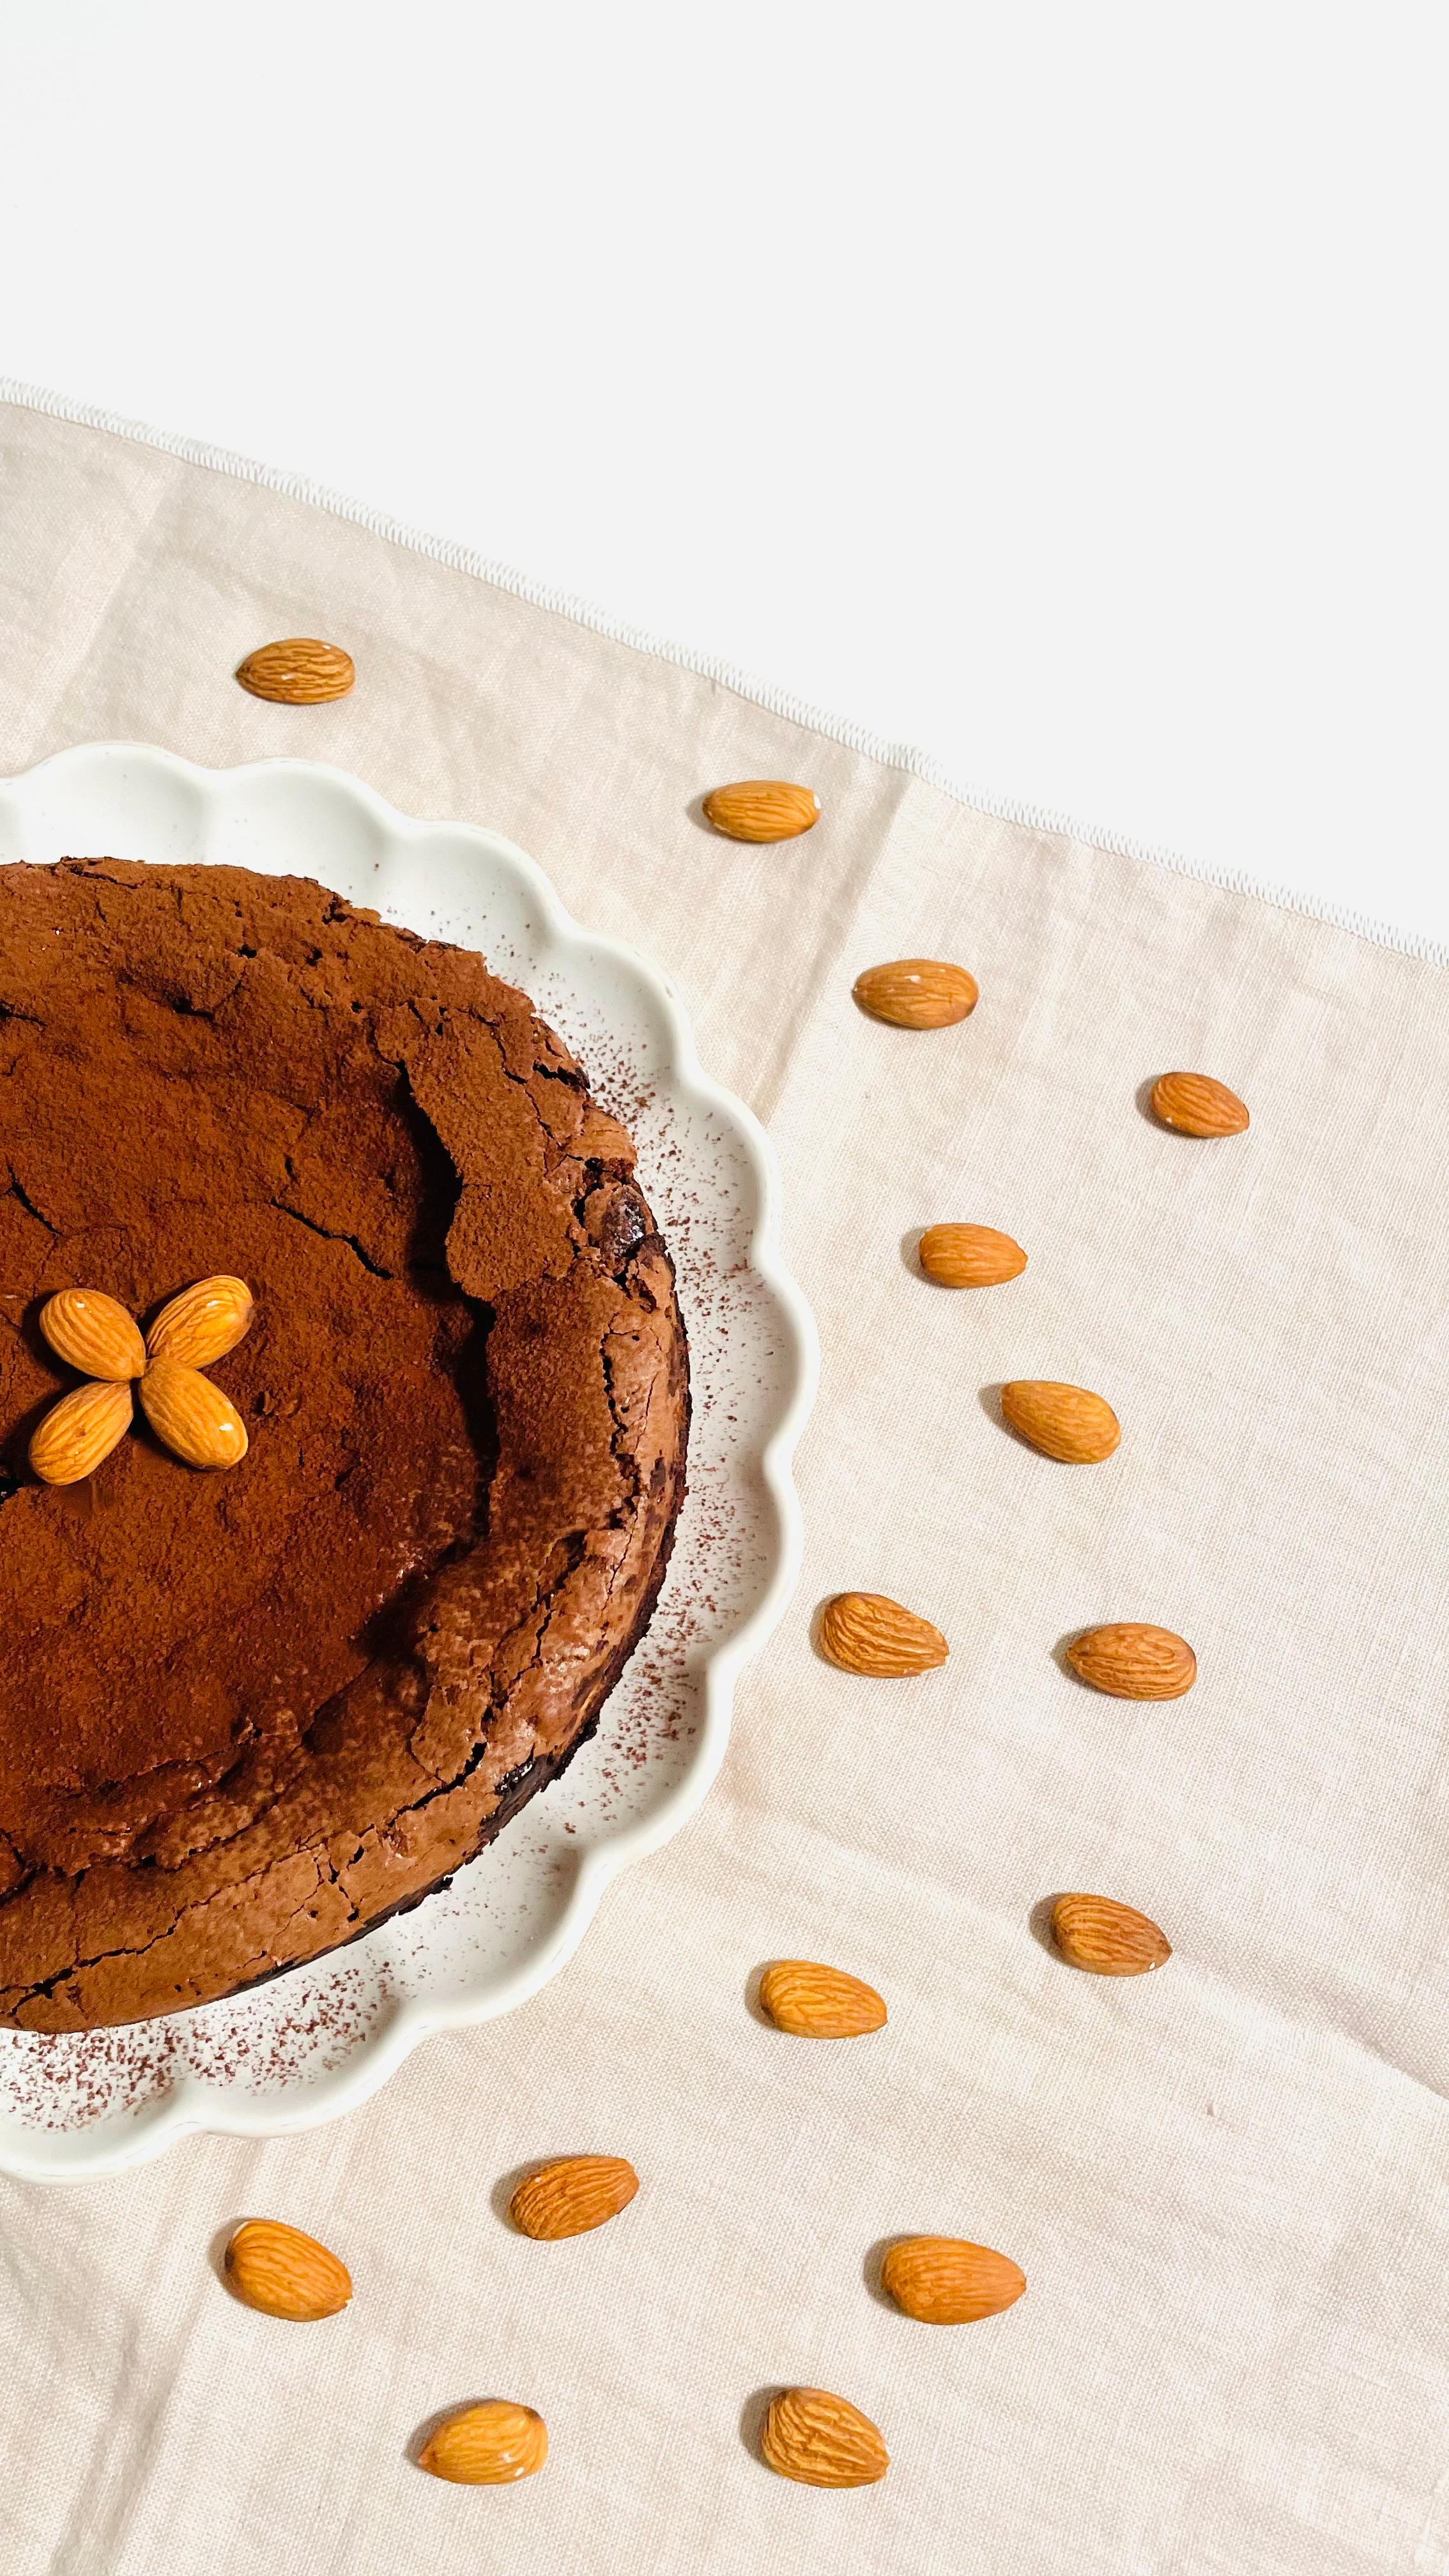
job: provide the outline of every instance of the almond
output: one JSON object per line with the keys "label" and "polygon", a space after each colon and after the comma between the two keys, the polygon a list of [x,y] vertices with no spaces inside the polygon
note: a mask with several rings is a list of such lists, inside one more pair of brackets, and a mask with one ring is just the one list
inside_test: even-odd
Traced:
{"label": "almond", "polygon": [[1097,1974],[1112,1976],[1137,1975],[1161,1966],[1171,1955],[1171,1948],[1162,1932],[1148,1917],[1119,1902],[1086,1893],[1068,1893],[1056,1897],[1052,1912],[1053,1935],[1064,1957],[1075,1966]]}
{"label": "almond", "polygon": [[1067,1660],[1080,1678],[1101,1692],[1128,1699],[1151,1701],[1175,1699],[1190,1690],[1196,1678],[1196,1656],[1185,1640],[1166,1629],[1143,1623],[1120,1623],[1082,1632],[1067,1649]]}
{"label": "almond", "polygon": [[48,1298],[38,1319],[43,1336],[59,1357],[91,1379],[117,1382],[140,1376],[146,1364],[145,1347],[138,1327],[124,1305],[102,1292],[81,1288],[66,1288]]}
{"label": "almond", "polygon": [[597,2155],[585,2155],[556,2160],[539,2168],[517,2186],[509,2206],[514,2225],[528,2237],[548,2241],[563,2239],[597,2228],[620,2213],[638,2192],[638,2176],[626,2159]]}
{"label": "almond", "polygon": [[1011,1237],[988,1226],[958,1223],[939,1223],[926,1229],[919,1240],[918,1255],[921,1267],[936,1283],[953,1288],[972,1288],[1007,1282],[1019,1276],[1027,1266],[1027,1255]]}
{"label": "almond", "polygon": [[784,2389],[771,2403],[761,2437],[761,2452],[766,2463],[782,2477],[817,2487],[854,2487],[877,2482],[886,2475],[890,2458],[877,2427],[851,2403],[830,2392],[810,2386]]}
{"label": "almond", "polygon": [[355,671],[351,657],[339,647],[314,638],[298,637],[274,641],[255,651],[240,664],[235,675],[245,690],[260,698],[285,704],[304,705],[336,699],[346,694],[354,685]]}
{"label": "almond", "polygon": [[908,2316],[927,2323],[952,2324],[974,2321],[1002,2312],[1022,2296],[1027,2284],[1021,2269],[1005,2255],[968,2241],[931,2236],[901,2239],[888,2249],[881,2268],[882,2287]]}
{"label": "almond", "polygon": [[976,1008],[979,988],[970,973],[957,965],[914,957],[882,964],[860,974],[852,988],[856,1003],[868,1015],[902,1028],[936,1029],[962,1021]]}
{"label": "almond", "polygon": [[759,2004],[776,2026],[797,2036],[835,2038],[863,2035],[884,2026],[887,2020],[886,2004],[874,1989],[850,1974],[817,1962],[785,1960],[772,1963],[760,1979]]}
{"label": "almond", "polygon": [[509,2484],[538,2472],[546,2460],[548,2446],[545,2422],[533,2409],[509,2401],[493,2400],[469,2406],[450,2416],[434,2430],[419,2455],[419,2465],[431,2475],[457,2484]]}
{"label": "almond", "polygon": [[152,1323],[145,1345],[152,1359],[166,1357],[198,1370],[205,1367],[235,1348],[249,1330],[254,1314],[254,1300],[246,1282],[228,1275],[213,1275],[194,1283],[169,1300]]}
{"label": "almond", "polygon": [[715,829],[728,837],[755,843],[774,842],[801,834],[814,826],[822,808],[814,791],[800,785],[778,780],[747,780],[717,788],[703,799],[703,812]]}
{"label": "almond", "polygon": [[50,1486],[75,1484],[91,1474],[114,1449],[132,1420],[132,1386],[126,1381],[90,1381],[57,1400],[38,1424],[29,1444],[29,1462],[36,1477]]}
{"label": "almond", "polygon": [[177,1455],[197,1469],[222,1469],[234,1466],[247,1454],[248,1440],[244,1424],[226,1395],[200,1372],[167,1356],[154,1360],[138,1383],[142,1406],[156,1435]]}
{"label": "almond", "polygon": [[843,1669],[864,1676],[890,1678],[913,1676],[942,1665],[950,1652],[945,1638],[936,1627],[888,1597],[864,1592],[846,1592],[829,1599],[821,1616],[818,1635],[822,1655]]}
{"label": "almond", "polygon": [[241,2302],[266,2314],[291,2321],[313,2321],[340,2312],[352,2298],[352,2281],[346,2268],[328,2248],[310,2236],[282,2222],[251,2219],[238,2228],[226,2247],[224,2263],[228,2284]]}
{"label": "almond", "polygon": [[1071,1464],[1103,1461],[1118,1448],[1121,1426],[1110,1405],[1099,1395],[1071,1384],[1047,1381],[1013,1381],[1001,1388],[1001,1410],[1008,1425],[1031,1445],[1052,1458]]}
{"label": "almond", "polygon": [[1162,1076],[1155,1082],[1151,1097],[1153,1111],[1161,1123],[1176,1131],[1200,1138],[1219,1138],[1245,1131],[1250,1126],[1249,1110],[1237,1095],[1214,1077],[1179,1070]]}

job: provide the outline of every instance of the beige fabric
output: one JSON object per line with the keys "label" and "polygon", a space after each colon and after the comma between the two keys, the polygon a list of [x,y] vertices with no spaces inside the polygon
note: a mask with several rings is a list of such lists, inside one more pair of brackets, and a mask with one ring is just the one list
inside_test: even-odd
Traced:
{"label": "beige fabric", "polygon": [[[133,2177],[64,2191],[0,2186],[0,2335],[7,2358],[0,2559],[12,2576],[420,2576],[471,2565],[531,2576],[708,2569],[712,2576],[1333,2576],[1449,2569],[1449,1728],[1445,1700],[1449,1184],[1442,1136],[1449,988],[1441,968],[1158,867],[998,821],[692,674],[298,502],[90,429],[0,411],[0,766],[91,736],[144,736],[208,763],[297,750],[354,769],[407,811],[494,823],[537,855],[577,914],[665,965],[687,998],[705,1062],[769,1120],[787,1177],[786,1247],[822,1330],[823,1394],[800,1461],[809,1546],[795,1609],[744,1687],[726,1771],[697,1822],[613,1892],[575,1965],[512,2020],[432,2044],[347,2122],[273,2145],[196,2141]],[[219,2229],[249,2210],[289,2216],[341,2249],[359,2286],[344,2320],[292,2330],[243,2313],[208,2268]],[[840,2387],[883,2426],[895,2463],[881,2488],[838,2497],[782,2484],[752,2454],[759,2391],[792,2378]],[[909,2324],[872,2295],[869,2248],[917,2228],[972,2235],[1020,2259],[1031,2287],[1010,2316],[954,2332]],[[437,2407],[488,2392],[536,2403],[553,2437],[546,2473],[511,2493],[445,2489],[409,2464],[409,2437]],[[629,2153],[644,2189],[618,2226],[561,2248],[532,2247],[499,2222],[496,2182],[531,2156],[587,2146]],[[811,1655],[811,1605],[852,1583],[899,1593],[949,1632],[948,1669],[905,1686],[853,1682]],[[751,1970],[777,1953],[831,1957],[880,1984],[892,2013],[880,2037],[831,2049],[772,2035],[745,2008]],[[1201,1657],[1198,1688],[1165,1708],[1101,1700],[1066,1676],[1053,1650],[1083,1624],[1140,1615],[1183,1630]],[[1177,1955],[1149,1981],[1092,1981],[1055,1960],[1035,1929],[1042,1898],[1073,1885],[1127,1897],[1166,1926]],[[1069,1471],[1013,1442],[983,1390],[1037,1373],[1100,1387],[1126,1426],[1112,1463]],[[969,962],[983,1001],[964,1029],[915,1039],[865,1023],[849,999],[861,965],[919,951]],[[762,772],[813,782],[826,819],[799,844],[752,852],[706,835],[689,806],[712,782]],[[309,712],[253,703],[229,678],[247,648],[296,630],[345,640],[363,675],[352,698]],[[902,1256],[911,1229],[948,1214],[1004,1225],[1032,1254],[1020,1283],[978,1298],[930,1289]],[[1195,1149],[1148,1123],[1138,1086],[1177,1063],[1222,1074],[1254,1108],[1247,1139]]]}

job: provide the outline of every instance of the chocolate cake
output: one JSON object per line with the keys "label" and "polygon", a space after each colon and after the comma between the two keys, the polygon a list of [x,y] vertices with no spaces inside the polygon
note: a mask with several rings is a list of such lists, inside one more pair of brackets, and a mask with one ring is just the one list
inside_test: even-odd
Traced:
{"label": "chocolate cake", "polygon": [[[632,1174],[633,1148],[559,1038],[474,954],[399,931],[309,882],[216,866],[171,868],[91,858],[0,870],[0,2021],[46,2031],[136,2020],[215,1998],[328,1950],[438,1886],[561,1769],[585,1737],[651,1613],[682,1494],[688,1413],[686,1345],[668,1255]],[[25,1463],[38,1421],[77,1380],[38,1329],[44,1301],[65,1287],[105,1292],[145,1326],[178,1290],[213,1273],[246,1281],[257,1302],[247,1337],[208,1370],[246,1426],[248,1454],[227,1472],[199,1472],[156,1437],[143,1412],[83,1484],[42,1485]]]}

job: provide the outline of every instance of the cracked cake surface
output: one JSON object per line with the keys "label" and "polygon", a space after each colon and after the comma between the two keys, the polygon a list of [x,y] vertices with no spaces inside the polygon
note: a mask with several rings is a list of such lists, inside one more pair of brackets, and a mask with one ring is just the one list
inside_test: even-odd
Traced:
{"label": "cracked cake surface", "polygon": [[[633,1176],[633,1148],[560,1040],[475,954],[394,929],[305,879],[93,859],[0,868],[0,2022],[50,2031],[139,2019],[217,1997],[330,1948],[423,1895],[479,1849],[581,1743],[649,1617],[682,1494],[688,1415],[686,1345],[668,1256]],[[46,1406],[74,1380],[37,1331],[39,1305],[60,1286],[102,1288],[146,1321],[182,1285],[213,1272],[241,1275],[258,1300],[252,1332],[210,1371],[247,1423],[250,1453],[228,1474],[184,1468],[138,1422],[87,1485],[47,1490],[25,1472],[26,1443]]]}

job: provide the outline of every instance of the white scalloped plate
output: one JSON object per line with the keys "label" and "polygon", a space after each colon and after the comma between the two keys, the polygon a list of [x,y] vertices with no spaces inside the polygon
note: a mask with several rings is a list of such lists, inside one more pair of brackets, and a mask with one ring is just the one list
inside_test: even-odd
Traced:
{"label": "white scalloped plate", "polygon": [[648,1633],[606,1705],[598,1736],[447,1889],[344,1949],[239,1998],[131,2028],[61,2036],[0,2032],[0,2170],[35,2179],[88,2177],[142,2161],[190,2130],[267,2136],[325,2121],[371,2094],[430,2031],[496,2016],[531,1996],[575,1951],[611,1878],[674,1833],[703,1799],[724,1755],[736,1675],[778,1622],[797,1574],[801,1533],[789,1462],[814,1393],[818,1362],[812,1317],[777,1253],[777,1165],[753,1114],[702,1073],[683,1011],[664,978],[629,951],[576,925],[523,852],[485,829],[410,821],[344,772],[295,760],[209,772],[149,746],[101,745],[71,749],[0,785],[0,862],[103,854],[161,862],[225,862],[312,877],[408,928],[475,948],[524,988],[582,1058],[598,1095],[634,1129],[643,1183],[674,1255],[691,1346],[694,1406],[688,1486],[669,1574]]}

